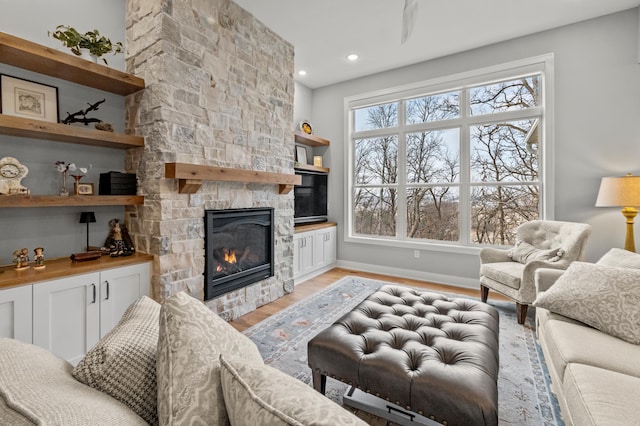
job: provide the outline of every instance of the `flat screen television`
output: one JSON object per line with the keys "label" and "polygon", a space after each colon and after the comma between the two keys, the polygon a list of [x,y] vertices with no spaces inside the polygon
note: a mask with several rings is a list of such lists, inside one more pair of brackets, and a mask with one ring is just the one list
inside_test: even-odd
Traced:
{"label": "flat screen television", "polygon": [[323,222],[327,222],[327,180],[328,176],[326,173],[296,170],[296,174],[301,176],[302,180],[301,185],[294,186],[294,224],[305,224]]}

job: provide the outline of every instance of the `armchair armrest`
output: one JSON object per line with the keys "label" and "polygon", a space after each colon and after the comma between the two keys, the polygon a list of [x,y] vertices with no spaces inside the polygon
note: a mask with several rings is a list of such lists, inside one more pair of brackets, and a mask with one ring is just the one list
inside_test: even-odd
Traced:
{"label": "armchair armrest", "polygon": [[564,270],[553,269],[545,268],[541,268],[535,271],[535,277],[536,293],[538,294],[547,290],[551,287],[564,272]]}
{"label": "armchair armrest", "polygon": [[504,262],[512,261],[508,254],[510,250],[506,249],[499,249],[491,247],[485,247],[480,250],[480,256],[481,264],[489,263]]}

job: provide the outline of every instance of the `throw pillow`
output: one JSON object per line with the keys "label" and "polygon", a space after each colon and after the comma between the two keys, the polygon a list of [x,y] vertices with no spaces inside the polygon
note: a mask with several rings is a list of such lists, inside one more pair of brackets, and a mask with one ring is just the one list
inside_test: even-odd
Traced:
{"label": "throw pillow", "polygon": [[598,265],[618,267],[640,269],[640,254],[617,248],[612,248],[606,253],[596,262]]}
{"label": "throw pillow", "polygon": [[161,308],[157,366],[158,388],[158,417],[161,425],[207,424],[212,425],[227,425],[229,421],[225,407],[220,380],[220,354],[242,356],[245,361],[257,365],[263,365],[262,357],[254,343],[219,317],[200,301],[181,292],[167,299]]}
{"label": "throw pillow", "polygon": [[560,260],[564,253],[564,250],[560,248],[547,249],[545,250],[539,249],[525,242],[521,241],[515,244],[517,245],[509,251],[509,257],[514,261],[525,264],[532,261],[539,261],[556,262]]}
{"label": "throw pillow", "polygon": [[297,379],[269,366],[258,366],[233,358],[220,355],[220,371],[223,394],[230,421],[233,426],[274,425],[291,425],[295,426],[314,425],[363,425],[367,424],[348,411]]}
{"label": "throw pillow", "polygon": [[606,333],[634,344],[640,344],[640,284],[640,270],[611,267],[581,262],[573,262],[551,288],[538,296],[533,305],[579,321]]}
{"label": "throw pillow", "polygon": [[93,347],[73,370],[73,375],[78,381],[107,394],[128,406],[148,423],[153,425],[158,423],[157,412],[156,357],[158,338],[158,326],[160,305],[149,297],[143,296],[126,310],[118,324]]}
{"label": "throw pillow", "polygon": [[67,426],[80,425],[114,425],[143,426],[149,424],[122,403],[104,393],[82,384],[72,376],[72,366],[66,361],[57,357],[43,348],[8,338],[0,338],[0,425],[63,425]]}

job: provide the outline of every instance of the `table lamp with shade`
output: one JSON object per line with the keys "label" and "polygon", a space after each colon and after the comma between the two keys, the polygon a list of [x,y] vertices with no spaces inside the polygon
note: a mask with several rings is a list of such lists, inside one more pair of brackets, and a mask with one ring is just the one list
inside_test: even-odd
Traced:
{"label": "table lamp with shade", "polygon": [[633,232],[634,218],[638,212],[636,207],[640,206],[640,176],[629,175],[618,177],[603,177],[601,183],[596,202],[596,207],[622,207],[621,211],[626,219],[626,227],[625,250],[635,252],[634,231]]}
{"label": "table lamp with shade", "polygon": [[89,224],[94,222],[95,224],[96,220],[94,212],[81,212],[79,223],[86,223],[87,228],[86,245],[86,250],[89,251]]}

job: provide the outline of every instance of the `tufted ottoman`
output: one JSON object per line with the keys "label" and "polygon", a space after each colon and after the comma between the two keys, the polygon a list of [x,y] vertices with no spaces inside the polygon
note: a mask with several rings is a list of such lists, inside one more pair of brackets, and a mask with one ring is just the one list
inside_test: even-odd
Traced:
{"label": "tufted ottoman", "polygon": [[496,309],[482,302],[461,298],[452,299],[440,294],[386,284],[332,325],[308,342],[308,363],[313,373],[314,388],[324,394],[327,375],[445,425],[498,425],[498,400],[497,381],[499,365],[499,317]]}

